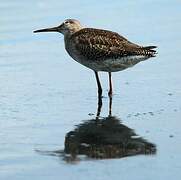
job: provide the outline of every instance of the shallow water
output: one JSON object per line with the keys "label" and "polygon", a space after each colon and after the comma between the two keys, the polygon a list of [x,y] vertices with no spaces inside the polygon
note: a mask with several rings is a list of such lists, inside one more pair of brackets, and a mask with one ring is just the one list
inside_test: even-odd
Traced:
{"label": "shallow water", "polygon": [[[0,110],[0,179],[6,180],[13,179],[21,180],[36,179],[80,179],[92,179],[96,180],[109,179],[137,179],[141,180],[164,179],[172,179],[176,180],[181,178],[181,153],[181,134],[180,130],[181,100],[180,78],[181,74],[180,48],[181,16],[179,1],[151,0],[146,1],[141,0],[133,2],[129,1],[115,1],[111,3],[107,0],[102,3],[94,0],[90,2],[82,1],[39,1],[24,2],[17,0],[12,1],[2,0],[0,4],[0,20],[1,24],[0,33]],[[155,152],[148,155],[142,152],[138,155],[113,157],[97,156],[80,156],[76,153],[76,160],[69,158],[62,152],[65,148],[64,143],[68,133],[96,119],[97,101],[95,77],[91,71],[75,62],[68,56],[63,47],[63,37],[55,33],[33,35],[32,30],[56,25],[65,19],[70,17],[79,19],[83,24],[93,27],[109,29],[116,31],[127,37],[134,42],[145,45],[157,45],[159,53],[157,57],[141,63],[127,70],[113,74],[115,96],[114,94],[112,102],[112,116],[117,118],[119,127],[125,127],[135,133],[138,137],[155,146]],[[107,74],[101,73],[104,92],[103,104],[100,116],[104,120],[109,114],[109,98],[107,98]],[[105,132],[103,137],[110,137]],[[113,136],[112,142],[118,136]]]}

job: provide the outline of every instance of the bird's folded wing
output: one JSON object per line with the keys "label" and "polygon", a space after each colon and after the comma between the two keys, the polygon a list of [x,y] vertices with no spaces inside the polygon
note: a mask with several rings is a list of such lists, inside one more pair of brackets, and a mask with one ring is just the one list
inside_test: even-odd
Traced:
{"label": "bird's folded wing", "polygon": [[155,51],[151,49],[155,48],[155,46],[142,47],[132,43],[122,36],[118,34],[111,31],[95,29],[91,28],[86,28],[79,31],[72,36],[72,38],[74,41],[76,45],[76,49],[78,50],[81,55],[90,60],[96,60],[111,59],[115,59],[126,56],[142,55],[147,56],[152,56]]}

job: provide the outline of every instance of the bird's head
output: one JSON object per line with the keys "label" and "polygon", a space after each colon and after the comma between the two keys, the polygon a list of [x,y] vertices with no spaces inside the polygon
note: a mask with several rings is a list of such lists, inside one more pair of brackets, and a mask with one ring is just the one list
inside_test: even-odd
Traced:
{"label": "bird's head", "polygon": [[38,30],[34,31],[34,33],[43,32],[57,32],[61,33],[65,35],[69,35],[74,33],[80,30],[81,28],[82,30],[82,27],[79,21],[74,19],[69,19],[65,20],[61,25],[55,27],[43,29]]}

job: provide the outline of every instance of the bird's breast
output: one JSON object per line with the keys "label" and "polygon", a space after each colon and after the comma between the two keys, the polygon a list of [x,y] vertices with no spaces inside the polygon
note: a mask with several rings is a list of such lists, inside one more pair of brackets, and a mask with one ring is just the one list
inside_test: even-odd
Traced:
{"label": "bird's breast", "polygon": [[69,55],[76,61],[82,64],[84,63],[82,62],[86,59],[85,58],[81,53],[76,47],[76,45],[74,41],[68,40],[65,39],[65,48]]}

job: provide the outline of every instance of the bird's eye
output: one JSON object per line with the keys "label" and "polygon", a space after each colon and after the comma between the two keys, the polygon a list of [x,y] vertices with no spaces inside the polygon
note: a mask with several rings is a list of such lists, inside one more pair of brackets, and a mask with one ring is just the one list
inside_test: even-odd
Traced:
{"label": "bird's eye", "polygon": [[66,24],[69,24],[69,22],[67,21],[63,22]]}

